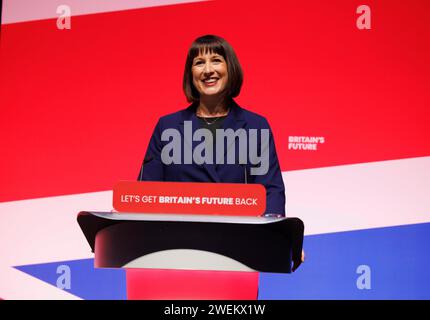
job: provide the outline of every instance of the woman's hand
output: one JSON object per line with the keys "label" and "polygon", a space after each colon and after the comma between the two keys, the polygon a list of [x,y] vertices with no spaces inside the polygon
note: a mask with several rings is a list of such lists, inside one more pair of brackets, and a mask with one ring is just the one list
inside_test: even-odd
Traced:
{"label": "woman's hand", "polygon": [[305,253],[303,249],[302,252],[300,260],[293,261],[293,265],[292,270],[294,273],[295,271],[305,260]]}

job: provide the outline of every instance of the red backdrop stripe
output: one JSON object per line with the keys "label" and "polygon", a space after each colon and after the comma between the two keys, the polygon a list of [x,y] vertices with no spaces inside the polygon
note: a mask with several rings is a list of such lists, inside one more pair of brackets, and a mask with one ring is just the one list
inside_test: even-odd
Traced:
{"label": "red backdrop stripe", "polygon": [[[428,19],[429,1],[368,1],[372,14],[372,30],[358,30],[355,26],[357,1],[281,1],[259,2],[218,0],[214,1],[72,17],[72,30],[57,30],[55,19],[6,25],[2,25],[0,92],[1,116],[0,201],[5,201],[112,189],[116,181],[136,178],[153,128],[159,116],[184,108],[187,104],[181,91],[181,80],[187,48],[195,37],[207,33],[214,33],[225,37],[236,50],[245,72],[245,82],[238,102],[249,109],[266,116],[273,127],[282,171],[430,155],[428,123],[429,115],[430,49]],[[298,151],[287,148],[289,136],[316,136],[325,138],[316,151]]]}

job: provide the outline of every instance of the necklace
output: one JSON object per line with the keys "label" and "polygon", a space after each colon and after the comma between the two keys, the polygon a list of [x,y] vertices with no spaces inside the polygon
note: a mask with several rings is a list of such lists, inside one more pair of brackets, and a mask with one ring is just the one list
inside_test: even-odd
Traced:
{"label": "necklace", "polygon": [[229,109],[226,114],[218,117],[209,117],[209,119],[214,119],[213,121],[209,121],[207,120],[208,118],[203,116],[199,116],[198,114],[196,115],[200,118],[204,120],[203,121],[208,125],[211,125],[218,121],[221,117],[222,118],[226,117],[229,113],[230,109]]}
{"label": "necklace", "polygon": [[215,120],[211,121],[208,121],[207,118],[202,117],[202,118],[205,122],[207,125],[211,125],[218,121],[221,117],[216,117]]}

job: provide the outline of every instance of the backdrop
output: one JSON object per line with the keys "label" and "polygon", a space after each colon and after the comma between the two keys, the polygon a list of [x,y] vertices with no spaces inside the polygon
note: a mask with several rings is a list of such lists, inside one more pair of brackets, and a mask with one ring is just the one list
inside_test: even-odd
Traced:
{"label": "backdrop", "polygon": [[[205,1],[151,0],[94,1],[62,0],[3,0],[0,51],[0,242],[0,297],[6,299],[125,299],[125,276],[122,271],[93,269],[90,249],[76,222],[76,214],[82,210],[112,210],[112,187],[118,180],[135,180],[152,131],[159,117],[188,106],[182,91],[182,74],[188,47],[196,37],[209,33],[223,36],[235,49],[244,70],[245,81],[237,103],[265,116],[272,127],[286,187],[287,216],[300,217],[305,223],[306,261],[294,275],[261,274],[259,299],[430,299],[430,256],[427,246],[430,240],[430,132],[428,127],[430,98],[430,2],[423,0],[400,1],[394,0],[365,1],[345,0],[268,1],[222,0]],[[69,287],[57,286],[64,266],[71,270],[72,281]]]}

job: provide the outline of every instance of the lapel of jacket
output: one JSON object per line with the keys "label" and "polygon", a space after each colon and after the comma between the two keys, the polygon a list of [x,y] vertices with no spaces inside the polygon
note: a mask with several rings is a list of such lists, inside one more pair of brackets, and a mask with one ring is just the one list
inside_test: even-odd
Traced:
{"label": "lapel of jacket", "polygon": [[[227,129],[233,129],[233,131],[235,131],[246,126],[247,122],[246,122],[243,110],[234,100],[231,100],[230,107],[231,108],[229,113],[224,122],[222,127],[224,130]],[[224,162],[226,165],[227,161],[227,151],[231,148],[235,148],[235,140],[228,145],[225,145],[224,152]]]}

